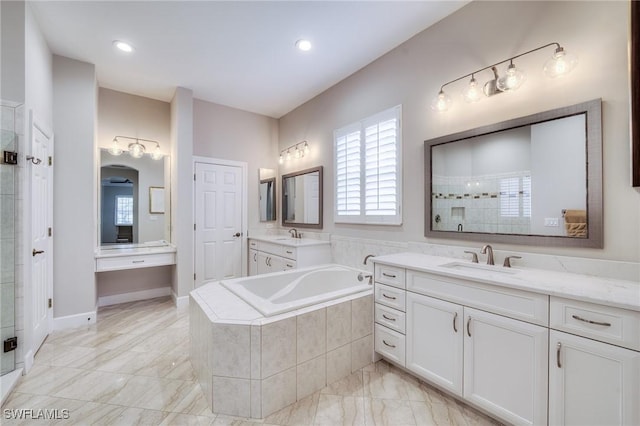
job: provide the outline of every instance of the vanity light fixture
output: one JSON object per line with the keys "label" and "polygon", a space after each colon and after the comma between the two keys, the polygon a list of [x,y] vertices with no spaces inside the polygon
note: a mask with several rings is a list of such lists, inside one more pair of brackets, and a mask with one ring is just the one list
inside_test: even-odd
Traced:
{"label": "vanity light fixture", "polygon": [[279,164],[283,164],[285,161],[289,161],[292,157],[295,158],[302,158],[310,153],[310,146],[306,140],[297,143],[284,149],[280,153],[279,160]]}
{"label": "vanity light fixture", "polygon": [[139,138],[123,136],[115,136],[112,145],[108,150],[109,153],[115,156],[121,155],[123,151],[119,144],[119,138],[133,140],[133,142],[128,145],[129,154],[134,158],[139,158],[143,157],[146,151],[146,146],[140,141],[156,144],[156,147],[152,153],[150,153],[151,158],[155,160],[159,160],[163,158],[159,143],[156,141]]}
{"label": "vanity light fixture", "polygon": [[[551,46],[555,46],[555,50],[551,58],[546,61],[543,68],[545,75],[552,78],[559,77],[567,74],[573,70],[577,64],[577,56],[567,53],[559,43],[553,42],[503,60],[450,81],[442,85],[438,94],[434,99],[431,105],[432,109],[439,112],[447,111],[451,106],[453,102],[451,98],[444,90],[445,86],[466,78],[471,77],[468,85],[461,93],[466,102],[476,102],[482,99],[482,94],[488,97],[499,93],[516,91],[526,81],[526,74],[514,64],[514,60],[526,55]],[[478,73],[490,69],[494,72],[494,78],[479,86],[475,77]],[[509,62],[505,75],[499,76],[496,66]]]}

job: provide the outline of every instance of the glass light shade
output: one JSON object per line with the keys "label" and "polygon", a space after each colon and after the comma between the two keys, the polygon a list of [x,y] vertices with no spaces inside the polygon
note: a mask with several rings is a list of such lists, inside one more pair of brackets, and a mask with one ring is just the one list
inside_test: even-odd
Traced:
{"label": "glass light shade", "polygon": [[144,155],[145,151],[145,147],[141,144],[136,142],[129,145],[129,154],[134,158],[140,158]]}
{"label": "glass light shade", "polygon": [[161,151],[159,146],[157,146],[151,154],[151,158],[154,160],[159,160],[163,158],[163,155]]}
{"label": "glass light shade", "polygon": [[483,91],[482,93],[482,88],[478,85],[476,80],[472,77],[468,85],[462,92],[463,97],[466,102],[471,103],[476,102],[482,99]]}
{"label": "glass light shade", "polygon": [[282,152],[279,157],[279,164],[283,164],[284,162],[284,158],[282,154]]}
{"label": "glass light shade", "polygon": [[563,76],[567,74],[573,70],[577,64],[578,61],[576,56],[570,53],[567,53],[562,47],[558,47],[555,51],[552,57],[545,62],[543,69],[545,74],[549,77],[553,78]]}
{"label": "glass light shade", "polygon": [[286,155],[285,160],[288,161],[291,159],[291,154],[289,150],[288,149]]}
{"label": "glass light shade", "polygon": [[497,81],[497,88],[501,91],[505,92],[514,91],[518,89],[524,82],[526,78],[525,74],[511,63],[508,68],[504,76],[500,77]]}
{"label": "glass light shade", "polygon": [[447,111],[450,107],[452,103],[451,97],[442,90],[438,94],[434,99],[431,105],[431,108],[436,111],[441,112]]}
{"label": "glass light shade", "polygon": [[116,156],[121,155],[123,151],[120,147],[117,140],[114,139],[113,141],[113,145],[108,149],[108,152],[112,155]]}
{"label": "glass light shade", "polygon": [[303,153],[304,155],[308,155],[310,152],[310,148],[307,142],[305,142],[303,149]]}

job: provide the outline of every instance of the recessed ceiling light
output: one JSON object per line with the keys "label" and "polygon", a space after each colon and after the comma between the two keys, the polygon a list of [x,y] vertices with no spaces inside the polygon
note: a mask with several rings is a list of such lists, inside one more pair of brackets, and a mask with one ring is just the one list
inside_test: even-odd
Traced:
{"label": "recessed ceiling light", "polygon": [[134,48],[128,43],[123,41],[117,40],[113,40],[113,45],[119,50],[126,53],[130,53],[133,52]]}
{"label": "recessed ceiling light", "polygon": [[310,50],[312,46],[310,41],[309,40],[301,39],[296,42],[296,46],[299,50],[304,51],[308,51]]}

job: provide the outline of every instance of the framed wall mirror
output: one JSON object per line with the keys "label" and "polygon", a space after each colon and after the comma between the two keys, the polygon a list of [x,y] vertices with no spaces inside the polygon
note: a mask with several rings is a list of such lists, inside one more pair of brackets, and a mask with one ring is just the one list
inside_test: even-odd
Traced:
{"label": "framed wall mirror", "polygon": [[444,238],[535,245],[602,248],[603,243],[602,214],[602,148],[601,103],[600,99],[544,112],[425,141],[425,237]]}
{"label": "framed wall mirror", "polygon": [[276,170],[260,168],[259,171],[259,214],[261,222],[275,221],[277,217],[276,214]]}
{"label": "framed wall mirror", "polygon": [[170,211],[168,183],[169,165],[169,156],[157,161],[148,156],[134,158],[125,153],[115,157],[105,149],[100,149],[100,157],[98,237],[100,246],[121,246],[127,244],[168,244],[169,238]]}
{"label": "framed wall mirror", "polygon": [[322,229],[323,225],[323,166],[317,167],[297,172],[286,174],[282,176],[282,226],[300,227]]}

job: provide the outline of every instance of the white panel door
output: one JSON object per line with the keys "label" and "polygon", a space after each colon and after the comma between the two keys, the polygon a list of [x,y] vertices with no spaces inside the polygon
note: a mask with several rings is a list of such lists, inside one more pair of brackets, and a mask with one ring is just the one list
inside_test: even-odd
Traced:
{"label": "white panel door", "polygon": [[49,300],[52,296],[53,280],[53,267],[52,238],[49,233],[52,224],[53,188],[53,166],[48,161],[53,152],[53,138],[52,133],[44,129],[34,121],[32,116],[31,121],[31,154],[34,160],[28,160],[27,165],[31,170],[30,174],[31,184],[31,248],[30,252],[31,264],[31,305],[33,324],[33,341],[32,350],[34,355],[52,329],[52,310],[49,304]]}
{"label": "white panel door", "polygon": [[242,257],[242,237],[244,233],[242,227],[242,201],[243,193],[242,171],[241,167],[206,163],[195,163],[195,288],[208,281],[240,277],[242,273],[241,261]]}
{"label": "white panel door", "polygon": [[549,367],[549,425],[640,425],[640,352],[635,351],[552,330],[550,336]]}
{"label": "white panel door", "polygon": [[489,412],[510,423],[522,425],[541,425],[547,423],[548,371],[548,332],[547,328],[465,307],[464,352],[464,397]]}
{"label": "white panel door", "polygon": [[406,368],[415,373],[422,378],[439,385],[457,395],[462,396],[463,374],[463,306],[425,296],[407,292],[406,309],[406,328],[407,332],[406,349]]}

